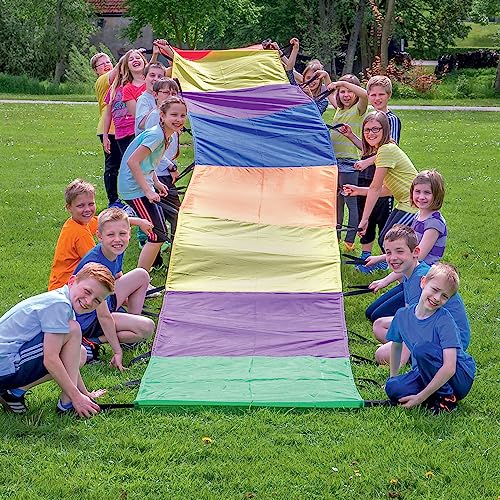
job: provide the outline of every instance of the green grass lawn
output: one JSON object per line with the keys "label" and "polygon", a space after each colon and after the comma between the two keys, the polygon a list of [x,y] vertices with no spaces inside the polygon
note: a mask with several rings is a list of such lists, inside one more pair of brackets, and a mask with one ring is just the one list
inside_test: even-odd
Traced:
{"label": "green grass lawn", "polygon": [[[442,172],[448,185],[443,211],[450,235],[445,258],[459,267],[462,280],[461,292],[470,316],[472,331],[471,352],[479,366],[473,390],[454,414],[434,417],[422,410],[407,411],[400,408],[308,411],[260,409],[233,410],[211,409],[163,412],[121,409],[86,420],[56,417],[54,410],[58,390],[52,382],[33,389],[27,399],[31,410],[23,417],[0,413],[0,499],[50,499],[54,498],[115,499],[171,498],[188,499],[324,499],[420,498],[433,499],[497,499],[499,494],[499,402],[498,253],[499,243],[497,217],[499,173],[498,113],[398,111],[403,124],[401,144],[419,170],[435,167]],[[45,291],[56,240],[66,216],[62,193],[67,182],[80,175],[98,186],[98,206],[104,208],[105,195],[102,183],[102,156],[94,131],[96,110],[91,106],[20,105],[0,104],[0,219],[2,234],[0,241],[0,309],[2,313],[23,298]],[[137,365],[122,375],[103,364],[84,367],[83,376],[90,388],[111,388],[104,401],[132,402],[135,389],[112,389],[116,384],[142,376],[144,365]],[[370,297],[346,297],[347,329],[369,337],[370,327],[363,314]],[[354,376],[374,378],[381,386],[359,387],[365,399],[381,399],[388,369],[353,364]],[[342,270],[344,285],[367,283],[370,279],[345,266]],[[370,358],[376,346],[359,342],[351,337],[350,351]],[[134,267],[139,252],[134,238],[126,257],[126,269]],[[190,164],[192,152],[187,136],[179,164]],[[165,273],[154,273],[154,284],[164,284]],[[126,360],[146,350],[126,354]],[[211,437],[211,444],[204,444],[202,437]]]}
{"label": "green grass lawn", "polygon": [[456,39],[455,42],[457,47],[486,48],[491,48],[498,49],[500,42],[500,23],[491,23],[484,25],[476,23],[465,23],[469,26],[471,26],[471,30],[465,39]]}

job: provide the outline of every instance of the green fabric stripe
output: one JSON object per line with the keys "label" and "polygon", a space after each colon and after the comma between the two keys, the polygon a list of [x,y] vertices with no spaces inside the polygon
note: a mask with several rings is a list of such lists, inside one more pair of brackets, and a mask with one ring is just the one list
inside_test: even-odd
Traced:
{"label": "green fabric stripe", "polygon": [[302,356],[300,357],[152,357],[143,378],[135,403],[139,407],[198,406],[257,406],[280,407],[322,407],[326,408],[345,407],[359,408],[363,406],[363,402],[355,386],[348,358],[323,358]]}

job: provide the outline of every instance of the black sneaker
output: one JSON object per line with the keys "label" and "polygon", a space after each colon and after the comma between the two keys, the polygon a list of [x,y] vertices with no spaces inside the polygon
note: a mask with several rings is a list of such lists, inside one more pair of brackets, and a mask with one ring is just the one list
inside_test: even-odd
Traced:
{"label": "black sneaker", "polygon": [[8,390],[0,393],[0,403],[4,407],[5,411],[14,413],[18,414],[22,414],[27,411],[27,407],[25,401],[25,395],[19,396],[15,396]]}
{"label": "black sneaker", "polygon": [[447,397],[437,398],[431,405],[427,406],[433,415],[437,415],[444,412],[450,413],[456,409],[457,405],[457,397],[453,394]]}

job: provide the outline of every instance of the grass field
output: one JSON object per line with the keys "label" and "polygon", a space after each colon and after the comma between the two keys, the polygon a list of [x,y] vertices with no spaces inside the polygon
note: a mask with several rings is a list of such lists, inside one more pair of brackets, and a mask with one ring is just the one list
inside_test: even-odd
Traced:
{"label": "grass field", "polygon": [[[472,324],[471,352],[479,366],[473,390],[453,414],[434,417],[422,410],[406,411],[400,408],[378,408],[358,410],[308,411],[257,409],[234,410],[214,409],[169,412],[118,410],[86,420],[55,417],[56,387],[52,382],[36,388],[28,395],[29,412],[21,417],[0,413],[0,499],[141,499],[145,498],[202,499],[370,499],[374,498],[435,499],[499,499],[499,423],[498,220],[499,113],[480,113],[400,111],[403,124],[402,145],[419,170],[436,166],[445,176],[448,188],[443,211],[450,232],[445,258],[460,267],[462,282],[461,290]],[[96,109],[88,106],[23,105],[0,104],[0,256],[0,309],[2,313],[23,298],[45,290],[56,239],[65,217],[63,191],[68,181],[80,176],[98,185],[98,205],[103,209],[105,197],[101,179],[102,157],[94,132]],[[103,364],[84,367],[83,376],[90,388],[109,387],[141,376],[145,366],[136,366],[122,375]],[[362,313],[371,298],[363,296],[346,298],[346,318],[349,330],[369,336],[370,328]],[[353,364],[354,377],[371,377],[381,386],[359,387],[363,398],[381,399],[388,369]],[[104,401],[131,402],[135,395],[134,389],[110,390]],[[344,285],[366,283],[371,280],[346,267],[342,268]],[[376,346],[350,339],[351,352],[370,358]],[[137,262],[138,248],[133,238],[125,264],[128,270]],[[190,163],[193,153],[187,142],[182,149],[181,166]],[[153,275],[154,284],[164,284],[164,272]],[[127,361],[145,348],[126,354]],[[212,438],[206,445],[201,438]]]}
{"label": "grass field", "polygon": [[456,39],[455,42],[457,47],[486,48],[492,48],[497,49],[500,44],[500,23],[491,23],[484,25],[476,23],[467,23],[468,26],[471,26],[471,30],[465,39]]}

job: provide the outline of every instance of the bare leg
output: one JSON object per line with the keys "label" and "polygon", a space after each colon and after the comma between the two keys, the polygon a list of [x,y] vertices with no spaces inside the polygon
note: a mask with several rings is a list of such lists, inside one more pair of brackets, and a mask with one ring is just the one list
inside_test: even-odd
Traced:
{"label": "bare leg", "polygon": [[376,339],[380,342],[385,344],[387,342],[386,338],[387,332],[390,327],[393,317],[383,317],[376,320],[373,324],[373,333]]}
{"label": "bare leg", "polygon": [[122,343],[129,343],[140,342],[152,336],[155,328],[154,322],[150,319],[142,316],[125,313],[119,313],[117,312],[112,314],[115,321],[117,336],[121,344]]}
{"label": "bare leg", "polygon": [[[391,346],[392,342],[388,342],[378,348],[375,354],[375,360],[379,365],[388,364],[390,363],[390,356]],[[402,367],[407,363],[410,358],[410,351],[404,343],[402,345],[402,349],[400,367]]]}
{"label": "bare leg", "polygon": [[[80,325],[75,320],[70,320],[69,323],[70,331],[64,344],[61,350],[60,357],[63,364],[70,378],[77,387],[80,379],[80,370],[79,372],[81,356],[81,340],[82,338]],[[61,394],[61,401],[65,404],[69,402],[70,398],[63,392]]]}
{"label": "bare leg", "polygon": [[157,243],[147,242],[144,246],[139,256],[138,262],[138,266],[144,269],[149,272],[155,259],[161,248],[162,243]]}
{"label": "bare leg", "polygon": [[373,245],[374,242],[370,242],[372,243],[362,244],[362,252],[369,252],[371,255],[372,251]]}
{"label": "bare leg", "polygon": [[127,301],[128,309],[128,313],[137,315],[141,313],[144,303],[146,293],[149,283],[149,274],[144,268],[137,268],[120,277],[115,284],[115,291],[117,302],[117,306],[119,307]]}

